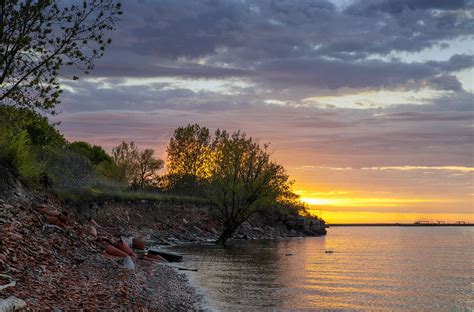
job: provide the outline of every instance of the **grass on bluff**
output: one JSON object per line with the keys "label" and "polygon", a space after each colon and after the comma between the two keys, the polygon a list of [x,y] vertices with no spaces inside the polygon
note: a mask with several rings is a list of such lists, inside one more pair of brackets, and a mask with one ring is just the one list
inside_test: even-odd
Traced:
{"label": "grass on bluff", "polygon": [[129,202],[127,201],[135,202],[143,200],[155,202],[181,203],[185,203],[197,205],[204,205],[209,204],[208,200],[204,198],[158,192],[154,191],[137,191],[120,188],[103,188],[97,187],[95,188],[91,188],[81,193],[74,193],[66,192],[58,194],[61,199],[68,202],[78,204],[86,202],[101,202],[108,201]]}

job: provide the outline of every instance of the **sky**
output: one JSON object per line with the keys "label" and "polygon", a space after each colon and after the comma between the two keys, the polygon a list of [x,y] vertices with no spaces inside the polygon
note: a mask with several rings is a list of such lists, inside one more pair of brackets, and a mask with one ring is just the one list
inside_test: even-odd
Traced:
{"label": "sky", "polygon": [[175,128],[191,123],[198,123],[211,129],[242,130],[262,143],[271,142],[272,157],[284,166],[295,181],[294,189],[313,211],[331,223],[344,222],[413,222],[419,220],[474,221],[473,71],[474,29],[474,0],[363,0],[317,1],[179,0],[124,0],[124,16],[112,36],[113,42],[92,73],[78,81],[62,80],[64,92],[57,120],[61,120],[60,128],[69,140],[84,140],[104,146],[109,151],[123,140],[134,140],[140,147],[154,148],[159,157],[166,158],[165,148]]}

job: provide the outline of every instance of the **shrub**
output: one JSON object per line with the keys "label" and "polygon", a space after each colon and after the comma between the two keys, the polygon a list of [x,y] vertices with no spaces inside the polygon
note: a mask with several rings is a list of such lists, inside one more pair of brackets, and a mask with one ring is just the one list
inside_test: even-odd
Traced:
{"label": "shrub", "polygon": [[25,182],[32,183],[38,182],[41,175],[43,166],[37,159],[35,150],[30,141],[27,132],[23,131],[17,136],[13,136],[7,132],[5,132],[1,135],[0,142],[0,158],[3,164],[12,168],[19,176],[23,178]]}

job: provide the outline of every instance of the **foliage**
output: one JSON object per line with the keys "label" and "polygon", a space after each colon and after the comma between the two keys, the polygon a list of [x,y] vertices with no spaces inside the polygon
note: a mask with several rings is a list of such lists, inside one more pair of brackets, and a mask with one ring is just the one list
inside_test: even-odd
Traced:
{"label": "foliage", "polygon": [[137,169],[136,160],[138,157],[138,149],[133,141],[129,143],[124,141],[121,144],[113,148],[112,152],[112,156],[115,162],[119,169],[118,181],[124,182],[128,184],[132,184],[134,174]]}
{"label": "foliage", "polygon": [[131,143],[123,142],[112,150],[113,158],[119,169],[119,181],[122,181],[135,188],[139,187],[142,188],[152,183],[154,178],[157,177],[157,172],[164,167],[164,160],[153,158],[154,151],[150,149],[146,149],[141,152],[133,141]]}
{"label": "foliage", "polygon": [[4,166],[8,166],[12,168],[27,182],[38,182],[41,175],[43,166],[36,158],[36,153],[33,146],[30,141],[27,133],[25,130],[16,136],[10,135],[13,134],[2,131],[0,137],[0,162]]}
{"label": "foliage", "polygon": [[291,188],[292,183],[284,168],[280,165],[270,160],[267,144],[261,146],[252,139],[239,131],[235,132],[231,135],[225,131],[217,130],[212,143],[214,158],[213,168],[207,190],[207,197],[219,212],[219,219],[225,227],[219,240],[224,243],[240,225],[256,212],[266,207],[272,207],[276,205],[282,200],[287,200],[297,195],[292,193]]}
{"label": "foliage", "polygon": [[92,144],[82,141],[76,141],[68,145],[69,150],[82,155],[88,159],[91,163],[95,165],[99,165],[100,163],[105,161],[110,162],[112,161],[112,157],[108,155],[104,149],[100,146],[94,145],[90,145]]}
{"label": "foliage", "polygon": [[140,201],[144,200],[149,201],[179,203],[187,203],[195,205],[207,205],[210,203],[205,199],[203,198],[187,196],[171,194],[165,194],[160,192],[146,191],[140,191],[127,189],[113,188],[112,189],[99,187],[88,188],[86,191],[78,196],[78,194],[66,192],[62,193],[59,193],[62,199],[76,204],[80,204],[84,202],[96,201],[100,202],[105,201]]}
{"label": "foliage", "polygon": [[58,102],[61,91],[60,84],[58,77],[60,70],[65,66],[73,67],[86,72],[94,67],[94,61],[103,56],[106,46],[112,42],[105,37],[107,32],[113,29],[121,13],[121,5],[114,0],[85,0],[78,4],[76,0],[69,3],[62,3],[57,0],[3,0],[0,4],[0,103],[33,109],[52,111]]}
{"label": "foliage", "polygon": [[27,182],[36,183],[42,175],[44,168],[44,164],[38,159],[42,146],[52,146],[56,147],[63,146],[66,142],[62,135],[52,126],[48,122],[47,118],[29,110],[0,105],[0,161],[3,166],[10,166]]}
{"label": "foliage", "polygon": [[196,192],[204,180],[210,177],[211,171],[211,137],[208,128],[199,126],[198,124],[189,124],[185,127],[180,127],[175,130],[167,148],[167,167],[168,173],[166,178],[168,189],[175,191],[181,191]]}
{"label": "foliage", "polygon": [[94,169],[90,162],[87,158],[80,154],[70,151],[66,148],[59,149],[50,147],[45,147],[39,157],[40,161],[45,164],[45,172],[51,181],[56,191],[61,192],[66,192],[76,193],[94,185],[96,178]]}
{"label": "foliage", "polygon": [[162,169],[164,166],[164,161],[160,159],[153,158],[154,150],[149,149],[145,149],[139,153],[137,161],[138,161],[138,166],[137,177],[135,183],[142,188],[144,188],[148,182],[156,175],[158,170]]}
{"label": "foliage", "polygon": [[54,126],[50,124],[47,118],[33,111],[26,109],[11,107],[13,106],[0,105],[0,130],[3,132],[7,131],[11,132],[13,136],[18,136],[21,132],[26,131],[30,140],[32,145],[38,146],[42,146],[46,145],[51,146],[62,146],[66,144],[66,140],[64,138]]}

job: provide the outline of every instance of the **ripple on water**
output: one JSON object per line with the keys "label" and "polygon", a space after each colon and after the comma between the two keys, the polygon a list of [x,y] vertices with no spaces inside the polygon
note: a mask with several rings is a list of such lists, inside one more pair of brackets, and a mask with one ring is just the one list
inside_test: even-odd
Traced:
{"label": "ripple on water", "polygon": [[[326,237],[284,240],[236,242],[229,250],[213,245],[200,245],[180,246],[175,249],[186,254],[184,265],[198,268],[198,272],[190,272],[193,282],[204,290],[210,308],[218,310],[303,310],[326,309],[361,310],[450,310],[467,311],[473,308],[472,284],[474,280],[474,228],[408,228],[386,227],[340,227],[330,229]],[[333,250],[328,255],[325,250]]]}

